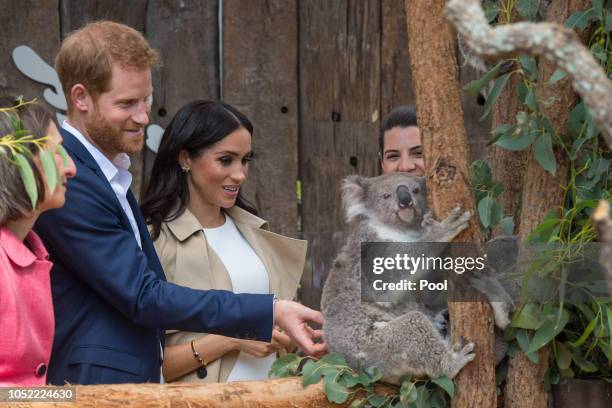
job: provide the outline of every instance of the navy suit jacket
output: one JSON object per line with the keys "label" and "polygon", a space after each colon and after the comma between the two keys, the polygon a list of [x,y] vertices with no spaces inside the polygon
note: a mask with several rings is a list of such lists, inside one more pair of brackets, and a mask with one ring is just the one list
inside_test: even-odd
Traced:
{"label": "navy suit jacket", "polygon": [[69,382],[75,384],[159,382],[161,361],[160,346],[163,342],[165,329],[215,333],[236,337],[270,341],[273,322],[273,295],[236,294],[219,290],[199,291],[167,282],[140,211],[132,193],[128,191],[128,200],[135,216],[142,242],[142,250],[138,245],[129,222],[110,184],[89,152],[72,134],[62,129],[65,148],[76,163],[77,175],[68,182],[64,208],[46,211],[39,218],[34,228],[42,238],[54,264],[51,275],[55,320],[55,337],[47,375],[48,383],[60,385]]}

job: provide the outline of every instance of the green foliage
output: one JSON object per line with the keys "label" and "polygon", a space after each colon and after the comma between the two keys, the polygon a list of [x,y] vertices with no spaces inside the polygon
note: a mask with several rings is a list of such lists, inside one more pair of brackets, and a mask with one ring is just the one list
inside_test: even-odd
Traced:
{"label": "green foliage", "polygon": [[[0,108],[0,112],[6,116],[11,126],[11,133],[0,136],[0,153],[4,154],[18,169],[27,194],[33,209],[35,209],[39,197],[39,193],[35,175],[29,159],[33,159],[35,155],[33,151],[38,151],[38,156],[40,160],[44,175],[51,192],[53,192],[57,186],[60,179],[59,172],[54,159],[54,153],[45,148],[48,137],[34,138],[24,126],[16,112],[17,109],[27,104],[35,103],[35,100],[29,101],[24,101],[20,98],[15,106],[7,108]],[[68,157],[66,152],[59,143],[56,147],[57,151],[63,158],[64,166],[68,166]]]}
{"label": "green foliage", "polygon": [[[543,111],[555,101],[553,97],[544,99],[542,89],[553,86],[566,77],[566,73],[558,68],[549,78],[541,78],[538,58],[523,55],[513,59],[513,70],[500,76],[501,63],[464,88],[470,92],[478,91],[495,81],[483,111],[483,118],[488,115],[511,75],[519,79],[516,91],[521,108],[515,119],[492,130],[489,143],[511,151],[529,150],[541,167],[552,175],[559,171],[557,157],[566,156],[570,163],[566,184],[562,186],[565,193],[564,205],[559,208],[552,208],[543,221],[527,237],[531,250],[538,254],[521,276],[522,306],[515,312],[510,326],[503,335],[509,342],[508,355],[512,356],[520,349],[534,362],[538,362],[538,350],[547,345],[551,348],[549,369],[545,376],[545,388],[558,383],[561,377],[597,377],[612,380],[612,306],[604,283],[601,279],[582,282],[568,281],[568,268],[582,245],[593,241],[596,237],[589,219],[599,199],[612,200],[612,154],[606,145],[600,141],[599,132],[586,105],[580,101],[572,110],[566,128],[554,127]],[[606,72],[608,78],[612,78],[612,0],[592,0],[589,9],[574,12],[565,22],[565,26],[579,30],[588,29],[587,46]],[[502,215],[497,198],[504,187],[493,181],[489,167],[483,161],[472,164],[472,183],[482,228],[487,232],[499,225],[506,234],[514,228],[513,217]],[[511,22],[515,10],[522,20],[537,21],[541,19],[536,2],[532,0],[516,0],[509,2],[484,5],[490,21]],[[552,243],[556,245],[538,253],[538,246]],[[498,375],[498,386],[505,375],[503,366]]]}
{"label": "green foliage", "polygon": [[402,378],[398,393],[376,394],[375,385],[381,380],[381,373],[379,369],[375,368],[367,370],[361,369],[356,370],[349,367],[344,357],[336,353],[330,353],[319,359],[308,357],[300,357],[295,354],[288,354],[276,360],[269,371],[269,376],[282,377],[300,375],[304,387],[323,381],[323,390],[330,402],[342,404],[350,401],[349,407],[356,408],[362,408],[367,405],[383,408],[399,408],[436,407],[442,408],[449,406],[449,398],[455,394],[455,387],[453,381],[447,377],[442,377],[430,380],[411,379],[407,377]]}

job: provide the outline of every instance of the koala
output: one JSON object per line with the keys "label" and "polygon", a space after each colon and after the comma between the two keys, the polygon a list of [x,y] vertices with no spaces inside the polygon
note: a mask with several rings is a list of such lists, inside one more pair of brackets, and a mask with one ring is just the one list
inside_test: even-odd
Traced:
{"label": "koala", "polygon": [[323,289],[321,307],[325,319],[324,338],[330,351],[343,354],[351,366],[369,369],[376,367],[381,370],[383,381],[399,384],[401,376],[408,374],[412,376],[434,378],[443,375],[453,378],[466,364],[474,359],[473,343],[460,341],[452,346],[442,332],[446,323],[446,318],[443,314],[435,315],[423,305],[417,302],[405,302],[401,308],[360,303],[360,243],[377,241],[402,242],[449,242],[467,227],[470,214],[456,207],[447,218],[441,222],[436,221],[427,209],[424,178],[402,173],[394,173],[372,178],[350,176],[342,182],[343,202],[350,227],[346,242],[334,262]]}

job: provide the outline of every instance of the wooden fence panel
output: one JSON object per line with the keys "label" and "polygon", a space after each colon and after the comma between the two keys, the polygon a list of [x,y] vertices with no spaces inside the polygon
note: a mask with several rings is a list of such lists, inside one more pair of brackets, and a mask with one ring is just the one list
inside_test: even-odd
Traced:
{"label": "wooden fence panel", "polygon": [[293,237],[297,236],[297,213],[296,186],[298,167],[298,103],[297,58],[297,0],[269,0],[264,3],[250,0],[226,0],[223,4],[224,9],[223,16],[223,99],[248,116],[255,126],[253,141],[254,160],[251,164],[249,179],[245,186],[245,196],[255,204],[263,218],[268,220],[273,231]]}
{"label": "wooden fence panel", "polygon": [[[218,41],[218,20],[217,16],[218,0],[184,0],[179,2],[172,0],[157,0],[148,3],[146,19],[146,36],[152,46],[159,52],[162,64],[153,71],[154,96],[151,117],[151,122],[165,128],[179,108],[196,99],[210,99],[217,100],[219,96]],[[151,150],[145,148],[144,186],[156,155]]]}
{"label": "wooden fence panel", "polygon": [[344,223],[339,191],[340,181],[348,174],[374,175],[377,171],[377,136],[380,101],[380,6],[379,0],[369,1],[334,1],[318,0],[299,3],[300,11],[300,128],[301,132],[300,151],[300,177],[302,181],[303,235],[310,242],[309,269],[302,281],[302,301],[310,306],[319,307],[321,285],[339,248]]}
{"label": "wooden fence panel", "polygon": [[[146,8],[147,0],[121,0],[113,2],[90,0],[61,0],[61,29],[62,39],[66,37],[70,32],[79,28],[88,23],[100,20],[110,20],[126,24],[142,33],[145,27]],[[133,177],[131,188],[137,198],[139,197],[142,184],[144,168],[144,153],[141,152],[131,157],[131,163],[130,171]]]}
{"label": "wooden fence panel", "polygon": [[404,5],[404,0],[381,0],[382,21],[381,60],[381,97],[380,120],[395,107],[403,105],[415,105],[415,99],[410,68],[410,59],[408,51],[408,44],[406,20],[406,15]]}
{"label": "wooden fence panel", "polygon": [[0,0],[0,7],[0,62],[0,94],[22,95],[27,99],[38,97],[39,101],[44,101],[42,94],[46,88],[56,89],[46,84],[37,83],[27,77],[18,70],[12,59],[12,52],[17,46],[26,45],[33,49],[46,63],[53,66],[53,60],[60,43],[60,21],[58,12],[59,8],[58,0],[47,0],[43,1],[33,0],[16,1],[12,0]]}

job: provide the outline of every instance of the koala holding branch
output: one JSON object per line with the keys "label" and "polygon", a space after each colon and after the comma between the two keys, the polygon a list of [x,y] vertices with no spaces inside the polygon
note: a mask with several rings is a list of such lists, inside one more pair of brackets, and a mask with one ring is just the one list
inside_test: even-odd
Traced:
{"label": "koala holding branch", "polygon": [[383,381],[399,384],[402,375],[437,377],[444,375],[452,378],[469,362],[474,359],[473,343],[451,345],[439,328],[440,321],[422,305],[412,303],[412,310],[405,306],[400,310],[386,309],[373,304],[361,304],[360,299],[360,242],[448,242],[466,228],[471,214],[457,208],[442,222],[435,221],[427,209],[424,178],[403,173],[395,173],[372,178],[350,176],[343,181],[343,202],[350,227],[346,243],[336,258],[323,289],[321,305],[325,320],[324,333],[325,341],[331,351],[341,353],[353,367],[377,368],[381,369]]}

